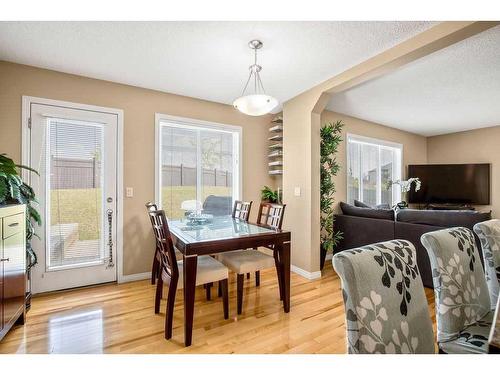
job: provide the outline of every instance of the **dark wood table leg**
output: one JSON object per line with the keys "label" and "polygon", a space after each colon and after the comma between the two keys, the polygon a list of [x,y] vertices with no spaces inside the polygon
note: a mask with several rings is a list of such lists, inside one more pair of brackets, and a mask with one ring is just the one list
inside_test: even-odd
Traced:
{"label": "dark wood table leg", "polygon": [[290,242],[285,242],[278,245],[279,256],[280,264],[281,262],[282,276],[283,301],[285,314],[290,311]]}
{"label": "dark wood table leg", "polygon": [[183,256],[183,269],[184,301],[184,324],[185,346],[190,346],[192,342],[192,335],[194,311],[195,293],[197,266],[197,256]]}
{"label": "dark wood table leg", "polygon": [[279,259],[279,253],[277,249],[273,249],[273,254],[275,261],[275,265],[277,273],[277,275],[279,290],[280,301],[283,301],[283,292],[282,279],[283,274],[280,260]]}

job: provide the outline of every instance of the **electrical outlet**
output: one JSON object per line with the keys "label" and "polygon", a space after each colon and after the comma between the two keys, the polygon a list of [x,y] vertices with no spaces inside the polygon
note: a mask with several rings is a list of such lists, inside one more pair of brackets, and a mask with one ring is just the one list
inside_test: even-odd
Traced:
{"label": "electrical outlet", "polygon": [[301,188],[299,187],[295,187],[294,190],[294,196],[295,196],[299,197],[301,194]]}
{"label": "electrical outlet", "polygon": [[134,194],[133,189],[132,187],[126,187],[126,197],[130,198],[133,197]]}

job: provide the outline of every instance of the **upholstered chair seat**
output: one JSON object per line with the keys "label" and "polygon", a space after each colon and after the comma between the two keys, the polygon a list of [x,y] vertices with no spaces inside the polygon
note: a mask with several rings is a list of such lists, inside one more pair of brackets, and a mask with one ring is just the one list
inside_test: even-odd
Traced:
{"label": "upholstered chair seat", "polygon": [[458,337],[454,340],[440,343],[441,350],[446,353],[463,354],[483,354],[487,352],[488,344],[488,339],[494,315],[493,310],[479,321],[467,327],[459,332]]}
{"label": "upholstered chair seat", "polygon": [[433,332],[423,285],[416,261],[416,249],[410,242],[403,240],[392,240],[340,252],[333,257],[333,267],[341,279],[345,309],[348,353],[357,354],[398,353],[435,353],[435,348]]}
{"label": "upholstered chair seat", "polygon": [[249,273],[275,267],[275,261],[273,257],[256,250],[251,249],[247,250],[241,250],[219,254],[219,260],[235,273],[240,274]]}
{"label": "upholstered chair seat", "polygon": [[[226,267],[220,262],[210,256],[199,256],[197,262],[196,286],[203,285],[209,283],[216,282],[222,280],[228,279],[228,268]],[[179,278],[180,282],[177,283],[177,289],[183,289],[183,260],[177,262],[179,273]],[[168,285],[168,280],[166,282]]]}
{"label": "upholstered chair seat", "polygon": [[494,219],[475,224],[473,228],[480,240],[484,263],[486,281],[490,297],[491,307],[493,310],[499,297],[500,283],[500,220]]}
{"label": "upholstered chair seat", "polygon": [[486,333],[491,329],[492,320],[490,299],[485,277],[472,231],[463,227],[455,227],[427,233],[421,237],[421,241],[428,253],[431,264],[435,296],[437,331],[437,339],[441,351],[447,353],[486,353],[488,349]]}

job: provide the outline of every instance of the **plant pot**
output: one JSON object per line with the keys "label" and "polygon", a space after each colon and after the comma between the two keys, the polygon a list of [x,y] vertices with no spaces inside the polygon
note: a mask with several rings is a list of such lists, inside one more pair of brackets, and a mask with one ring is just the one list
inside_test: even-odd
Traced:
{"label": "plant pot", "polygon": [[322,245],[320,245],[320,270],[323,270],[326,258],[327,253],[327,249]]}

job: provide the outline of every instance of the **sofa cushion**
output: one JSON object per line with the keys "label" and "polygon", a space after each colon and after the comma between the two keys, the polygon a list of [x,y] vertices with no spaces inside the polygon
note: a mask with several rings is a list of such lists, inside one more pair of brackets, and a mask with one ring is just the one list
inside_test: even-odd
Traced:
{"label": "sofa cushion", "polygon": [[354,206],[357,207],[367,208],[382,209],[391,209],[390,205],[386,203],[384,203],[376,205],[370,205],[358,200],[354,200]]}
{"label": "sofa cushion", "polygon": [[342,237],[339,241],[335,249],[336,252],[347,249],[364,246],[369,244],[391,240],[395,239],[395,223],[394,221],[352,216],[348,215],[335,215],[334,230],[342,232]]}
{"label": "sofa cushion", "polygon": [[372,208],[356,207],[352,205],[342,202],[340,202],[340,206],[343,214],[353,216],[370,218],[381,219],[389,220],[394,221],[394,211],[391,209],[376,209]]}
{"label": "sofa cushion", "polygon": [[442,227],[448,227],[463,226],[471,229],[476,223],[492,219],[491,218],[491,212],[484,213],[468,210],[426,210],[405,209],[398,211],[395,219],[399,222],[404,222],[416,224],[432,225]]}

